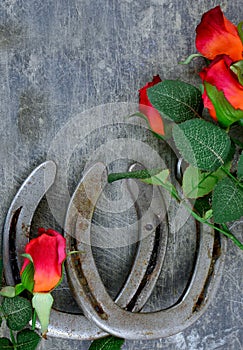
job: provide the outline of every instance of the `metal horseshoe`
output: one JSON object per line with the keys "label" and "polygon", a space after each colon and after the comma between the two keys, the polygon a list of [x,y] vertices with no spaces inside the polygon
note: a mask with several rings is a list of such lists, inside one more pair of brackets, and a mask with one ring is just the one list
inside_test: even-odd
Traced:
{"label": "metal horseshoe", "polygon": [[[54,183],[56,171],[56,167],[53,161],[47,161],[35,169],[26,180],[17,193],[9,209],[5,223],[3,236],[4,266],[7,284],[12,285],[19,282],[20,278],[19,272],[22,262],[21,256],[28,241],[28,238],[26,234],[29,230],[34,213],[41,199],[49,188]],[[168,234],[167,225],[163,225],[158,232],[158,219],[157,214],[152,211],[156,212],[158,207],[162,207],[163,198],[158,188],[156,189],[154,199],[145,219],[154,224],[149,235],[143,232],[146,228],[146,222],[141,221],[140,229],[141,237],[147,236],[139,242],[137,253],[129,276],[124,286],[117,297],[116,301],[121,307],[125,307],[132,311],[137,311],[141,309],[148,299],[159,276],[165,255]],[[92,215],[94,210],[95,204],[102,190],[102,186],[107,180],[107,175],[103,164],[97,163],[86,173],[71,198],[66,217],[65,232],[73,233],[66,236],[71,237],[77,233],[74,229],[81,215],[77,215],[77,208],[81,208],[77,202],[81,194],[82,200],[81,211],[86,214],[83,218],[87,229],[83,231],[89,236]],[[70,314],[53,309],[51,315],[48,335],[57,337],[83,340],[103,337],[108,334],[103,331],[92,322],[82,315]],[[94,202],[85,197],[85,189],[89,183],[93,185]],[[68,267],[68,275],[71,285],[73,272],[70,272]],[[70,249],[72,246],[70,237],[68,240]],[[80,292],[74,289],[74,294]],[[97,309],[98,305],[92,304]],[[131,196],[133,191],[130,187]],[[89,253],[92,254],[90,249]]]}
{"label": "metal horseshoe", "polygon": [[[67,266],[69,281],[78,304],[82,309],[87,317],[103,330],[118,337],[129,339],[154,339],[171,336],[183,330],[195,322],[207,308],[217,289],[222,273],[226,249],[226,239],[214,233],[212,229],[205,225],[199,225],[199,244],[196,263],[190,282],[182,296],[175,305],[160,311],[147,313],[139,312],[130,312],[138,310],[125,310],[119,306],[119,298],[114,302],[107,292],[100,277],[92,253],[90,231],[90,223],[95,205],[103,189],[95,180],[106,177],[104,165],[97,163],[85,176],[74,194],[73,200],[74,208],[69,208],[66,224],[67,238],[69,249],[81,251],[79,258],[72,256],[68,257]],[[86,195],[85,184],[89,189],[89,196]],[[74,218],[70,214],[73,210]],[[72,226],[76,221],[76,227]]]}
{"label": "metal horseshoe", "polygon": [[[24,251],[24,247],[28,242],[28,235],[32,219],[35,211],[41,199],[54,182],[56,173],[56,167],[55,163],[51,161],[47,161],[38,166],[29,176],[21,186],[12,202],[6,217],[3,234],[3,259],[6,283],[10,286],[20,282],[20,275],[19,271],[23,261],[21,255]],[[84,317],[79,318],[79,315],[72,315],[52,309],[49,330],[49,335],[59,337],[77,339],[87,339],[80,331],[83,327],[92,338],[98,337],[106,334],[96,327]]]}

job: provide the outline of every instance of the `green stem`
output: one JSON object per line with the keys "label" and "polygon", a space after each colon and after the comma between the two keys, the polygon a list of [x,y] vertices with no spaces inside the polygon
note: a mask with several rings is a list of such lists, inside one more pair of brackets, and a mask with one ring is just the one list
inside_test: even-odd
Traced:
{"label": "green stem", "polygon": [[[204,182],[208,177],[212,176],[213,172],[212,170],[210,173],[209,173],[198,182],[197,186],[192,188],[192,189],[188,194],[187,192],[187,197],[190,198],[191,193],[192,193],[201,186],[199,185]],[[199,172],[198,173],[199,175]]]}
{"label": "green stem", "polygon": [[133,172],[113,173],[108,175],[108,183],[111,183],[117,181],[117,180],[134,178],[137,179],[142,179],[140,180],[147,179],[153,177],[159,182],[160,182],[160,185],[170,192],[173,197],[174,198],[179,201],[181,200],[181,199],[176,190],[174,186],[170,183],[163,183],[156,175],[160,173],[163,169],[155,169],[149,170],[143,169],[145,170],[133,171]]}
{"label": "green stem", "polygon": [[17,348],[17,344],[13,333],[12,329],[9,329],[10,333],[10,337],[11,341],[12,342],[14,346],[14,350],[18,349]]}
{"label": "green stem", "polygon": [[169,181],[167,185],[167,183],[164,183],[156,176],[153,177],[156,179],[159,183],[160,181],[160,185],[168,191],[169,191],[173,198],[180,202],[182,201],[182,198],[181,198],[176,190],[176,189]]}
{"label": "green stem", "polygon": [[139,179],[144,179],[149,178],[154,175],[159,173],[163,169],[155,169],[149,170],[143,169],[145,170],[141,170],[130,172],[116,173],[112,173],[108,175],[108,183],[111,183],[117,181],[117,180],[134,178]]}
{"label": "green stem", "polygon": [[67,253],[67,256],[70,256],[74,254],[80,254],[85,252],[83,251],[71,251]]}
{"label": "green stem", "polygon": [[187,64],[191,63],[192,60],[197,57],[202,57],[204,56],[198,53],[194,53],[196,54],[192,54],[185,59],[184,61],[180,61],[179,64],[183,65],[187,65]]}
{"label": "green stem", "polygon": [[221,168],[225,174],[227,174],[234,182],[238,182],[232,174],[223,166],[221,166]]}
{"label": "green stem", "polygon": [[37,315],[36,311],[34,308],[32,320],[32,325],[31,329],[34,330],[35,330],[36,325],[36,321]]}
{"label": "green stem", "polygon": [[243,184],[234,177],[224,166],[221,166],[222,171],[230,177],[238,186],[243,187]]}
{"label": "green stem", "polygon": [[[200,216],[184,202],[184,199],[180,197],[180,196],[174,187],[171,183],[167,184],[161,181],[158,177],[154,175],[154,177],[160,184],[164,188],[169,191],[173,198],[182,203],[192,216],[198,221],[205,224],[223,234],[230,239],[243,251],[243,245],[230,231],[225,224],[222,224],[222,228],[216,226],[211,223],[204,218]],[[140,171],[108,174],[108,182],[110,183],[122,179],[134,178],[143,179],[151,177],[151,173],[156,170],[151,171],[145,170]],[[221,167],[224,172],[228,175],[238,182],[228,171],[228,170],[223,167]],[[157,170],[156,174],[158,174],[158,170]]]}
{"label": "green stem", "polygon": [[221,224],[221,225],[224,230],[224,234],[232,240],[239,248],[243,250],[243,244],[231,233],[226,224],[222,223],[224,224]]}
{"label": "green stem", "polygon": [[196,213],[189,207],[184,203],[185,206],[194,218],[200,222],[207,225],[217,231],[223,234],[230,239],[242,250],[243,250],[243,245],[230,231],[225,224],[222,224],[222,230],[221,228],[214,225],[203,218]]}

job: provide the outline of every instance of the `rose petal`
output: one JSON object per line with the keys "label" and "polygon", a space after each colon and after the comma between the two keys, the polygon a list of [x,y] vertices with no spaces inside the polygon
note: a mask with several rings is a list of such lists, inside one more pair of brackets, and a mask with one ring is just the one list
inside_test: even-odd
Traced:
{"label": "rose petal", "polygon": [[243,110],[243,86],[239,82],[237,76],[231,71],[230,66],[233,61],[229,57],[225,55],[221,55],[216,58],[210,65],[202,70],[200,74],[201,79],[209,83],[217,88],[217,90],[222,91],[224,95],[228,101],[235,109],[239,109]]}
{"label": "rose petal", "polygon": [[231,57],[233,61],[241,60],[242,58],[243,45],[238,33],[237,27],[230,22],[224,15],[221,10],[220,6],[218,6],[205,13],[202,17],[201,23],[197,26],[196,31],[196,45],[197,49],[202,55],[211,60],[212,60],[218,55],[225,54]]}
{"label": "rose petal", "polygon": [[147,89],[157,84],[157,83],[161,82],[161,79],[158,74],[157,76],[154,76],[152,82],[149,82],[143,87],[139,90],[139,108],[140,112],[144,114],[147,118],[152,131],[153,131],[158,134],[163,135],[164,135],[164,127],[162,119],[159,112],[153,107],[148,98],[147,91]]}
{"label": "rose petal", "polygon": [[208,109],[210,115],[216,122],[217,120],[216,112],[214,106],[209,98],[207,94],[206,89],[204,89],[204,92],[202,96],[204,105],[204,107]]}
{"label": "rose petal", "polygon": [[[33,292],[49,292],[57,285],[60,280],[62,276],[62,263],[66,257],[65,246],[66,248],[66,242],[64,238],[57,232],[53,230],[47,230],[41,229],[37,232],[40,234],[37,238],[32,239],[25,247],[25,253],[30,254],[33,260],[34,266],[34,287]],[[22,273],[29,262],[29,260],[25,258],[23,266],[20,273]]]}
{"label": "rose petal", "polygon": [[62,264],[63,262],[66,258],[66,242],[65,238],[56,231],[51,229],[47,229],[45,233],[51,236],[56,237],[57,242],[58,256],[58,264]]}

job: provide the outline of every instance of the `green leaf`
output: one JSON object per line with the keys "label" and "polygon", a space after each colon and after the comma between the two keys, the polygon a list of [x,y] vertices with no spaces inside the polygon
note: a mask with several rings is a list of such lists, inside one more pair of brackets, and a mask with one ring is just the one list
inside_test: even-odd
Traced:
{"label": "green leaf", "polygon": [[16,296],[23,292],[25,290],[25,286],[21,283],[20,283],[16,285],[15,288],[15,294]]}
{"label": "green leaf", "polygon": [[173,185],[168,179],[169,173],[169,169],[165,169],[159,173],[150,177],[151,178],[143,179],[142,180],[142,181],[148,184],[155,185],[159,185],[161,186],[171,193],[171,194],[175,199],[180,200],[180,198],[176,189]]}
{"label": "green leaf", "polygon": [[211,218],[213,214],[213,210],[211,209],[207,211],[206,211],[204,215],[204,219],[207,221]]}
{"label": "green leaf", "polygon": [[243,28],[242,30],[243,25],[243,21],[241,22],[237,25],[237,29],[242,42],[243,44]]}
{"label": "green leaf", "polygon": [[32,330],[28,329],[25,329],[23,330],[17,334],[17,349],[20,350],[35,350],[37,347],[39,343],[41,338],[37,333]]}
{"label": "green leaf", "polygon": [[242,85],[243,85],[243,60],[239,60],[241,61],[238,61],[230,66],[230,69],[237,75],[239,83]]}
{"label": "green leaf", "polygon": [[90,350],[120,350],[124,342],[124,339],[113,337],[115,336],[111,336],[104,338],[93,341],[89,349]]}
{"label": "green leaf", "polygon": [[193,86],[184,82],[173,80],[166,80],[162,82],[155,85],[147,90],[147,93],[149,100],[154,107],[161,113],[163,118],[166,118],[175,122],[178,123],[197,117],[202,104],[201,92]]}
{"label": "green leaf", "polygon": [[31,260],[29,261],[33,263],[33,260],[31,255],[27,253],[23,253],[22,255],[21,253],[21,256],[27,258],[29,260]]}
{"label": "green leaf", "polygon": [[14,348],[13,344],[12,343],[8,338],[3,337],[1,338],[0,339],[0,349],[3,350],[9,350],[9,349],[13,350]]}
{"label": "green leaf", "polygon": [[48,329],[50,315],[51,309],[53,302],[53,298],[51,294],[49,293],[35,293],[32,299],[32,305],[35,309],[41,325],[41,331],[43,335],[45,335]]}
{"label": "green leaf", "polygon": [[7,326],[11,329],[16,331],[20,330],[30,321],[32,314],[32,309],[31,304],[27,299],[17,296],[13,298],[4,298],[2,305],[2,309],[4,314],[7,319]]}
{"label": "green leaf", "polygon": [[213,193],[212,202],[212,206],[215,223],[223,223],[233,221],[239,219],[243,214],[243,188],[238,185],[233,179],[227,177],[218,182]]}
{"label": "green leaf", "polygon": [[169,169],[165,169],[158,173],[142,180],[142,181],[148,183],[146,184],[158,185],[162,185],[160,184],[166,182],[170,173]]}
{"label": "green leaf", "polygon": [[[202,197],[211,192],[215,186],[218,181],[226,176],[225,172],[223,172],[220,168],[214,172],[203,172],[193,166],[189,165],[183,175],[183,182],[182,186],[184,194],[188,198],[195,198]],[[230,162],[227,167],[230,168]]]}
{"label": "green leaf", "polygon": [[216,87],[206,82],[204,82],[205,87],[209,98],[213,104],[214,107],[216,112],[217,119],[220,124],[225,127],[227,127],[243,118],[243,110],[237,109],[236,109],[229,103],[225,97],[223,92],[218,90],[217,89]]}
{"label": "green leaf", "polygon": [[2,288],[0,292],[0,296],[1,294],[2,296],[11,298],[15,296],[15,287],[10,286],[6,286]]}
{"label": "green leaf", "polygon": [[32,262],[29,262],[29,263],[25,268],[21,275],[21,278],[22,284],[24,287],[25,288],[31,292],[33,291],[34,283],[34,266]]}
{"label": "green leaf", "polygon": [[209,122],[199,119],[195,119],[184,122],[179,125],[174,125],[173,132],[173,136],[176,146],[185,160],[190,164],[202,170],[209,171],[213,171],[223,165],[229,153],[231,145],[230,139],[226,132],[219,127]]}
{"label": "green leaf", "polygon": [[211,194],[200,198],[197,198],[194,204],[194,207],[198,214],[202,217],[204,217],[207,211],[211,209]]}
{"label": "green leaf", "polygon": [[237,176],[240,181],[242,181],[243,179],[243,152],[240,156],[238,163],[237,170]]}

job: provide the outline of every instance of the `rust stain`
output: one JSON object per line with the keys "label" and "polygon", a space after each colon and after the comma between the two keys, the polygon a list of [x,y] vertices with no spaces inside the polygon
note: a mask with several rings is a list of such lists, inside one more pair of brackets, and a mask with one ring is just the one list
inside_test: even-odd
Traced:
{"label": "rust stain", "polygon": [[22,231],[24,235],[28,238],[30,237],[30,225],[26,225],[25,223],[22,223]]}
{"label": "rust stain", "polygon": [[[83,288],[85,292],[86,296],[88,296],[93,307],[99,317],[103,320],[107,320],[108,316],[105,312],[100,304],[95,297],[92,292],[92,290],[89,286],[88,282],[83,272],[81,262],[82,257],[79,254],[77,260],[77,256],[70,256],[71,260],[72,260],[75,267],[75,273],[77,274],[79,281],[80,284]],[[71,249],[73,250],[77,250],[76,241],[73,237],[69,237]]]}
{"label": "rust stain", "polygon": [[214,271],[214,267],[217,260],[220,256],[221,254],[221,250],[220,237],[218,233],[215,233],[214,248],[213,246],[212,258],[207,277],[203,288],[199,296],[195,302],[193,307],[192,312],[196,312],[200,310],[201,307],[205,304],[207,293],[208,287],[211,281]]}

